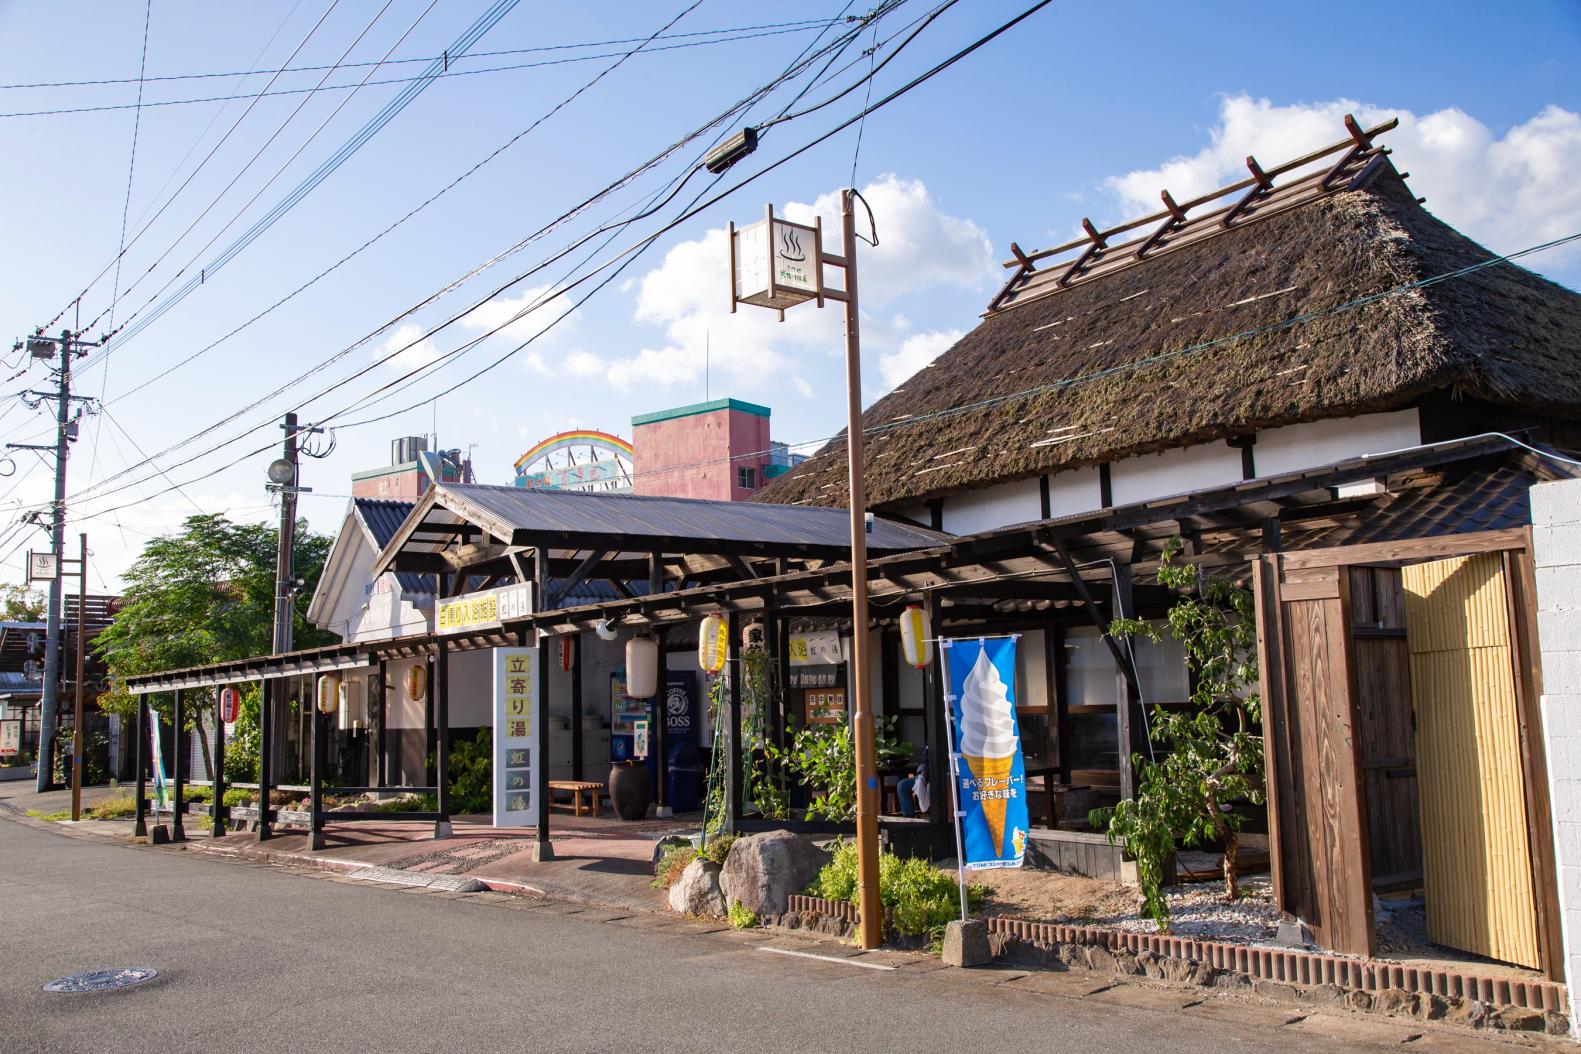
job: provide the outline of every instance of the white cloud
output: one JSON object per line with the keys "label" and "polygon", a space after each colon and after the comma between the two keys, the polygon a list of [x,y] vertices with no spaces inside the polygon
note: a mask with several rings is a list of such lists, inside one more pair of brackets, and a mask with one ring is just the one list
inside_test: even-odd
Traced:
{"label": "white cloud", "polygon": [[883,378],[888,388],[894,388],[917,372],[930,364],[940,354],[962,338],[963,332],[957,328],[916,334],[906,338],[895,352],[880,355],[880,367]]}
{"label": "white cloud", "polygon": [[573,377],[582,378],[596,376],[604,372],[608,368],[603,359],[597,355],[581,349],[577,349],[568,353],[563,360],[565,371]]}
{"label": "white cloud", "polygon": [[424,338],[425,328],[416,324],[408,323],[400,326],[381,344],[377,345],[373,353],[374,360],[402,373],[429,365],[439,358],[440,350],[431,339]]}
{"label": "white cloud", "polygon": [[571,306],[564,294],[549,295],[551,286],[538,286],[526,289],[516,296],[502,296],[480,305],[464,317],[459,324],[476,334],[499,329],[490,338],[513,345],[522,343],[549,326],[554,326],[533,342],[532,347],[541,348],[554,343],[562,343],[575,334],[580,322],[580,311],[574,309],[561,321],[554,321]]}
{"label": "white cloud", "polygon": [[[1393,148],[1396,167],[1410,173],[1410,185],[1439,217],[1495,251],[1508,252],[1575,232],[1581,213],[1581,183],[1573,175],[1581,165],[1581,116],[1553,105],[1499,137],[1480,121],[1457,108],[1447,108],[1425,115],[1346,99],[1278,106],[1268,100],[1241,95],[1225,97],[1207,145],[1193,154],[1174,157],[1156,169],[1133,171],[1104,182],[1127,218],[1159,209],[1159,190],[1166,187],[1180,201],[1246,176],[1245,156],[1254,155],[1266,166],[1309,152],[1314,146],[1342,138],[1342,115],[1353,112],[1365,128],[1397,116],[1401,125],[1380,140]],[[1534,266],[1581,253],[1574,245],[1531,260]]]}
{"label": "white cloud", "polygon": [[[811,398],[808,375],[818,373],[820,360],[837,355],[843,346],[841,310],[833,304],[821,311],[807,306],[787,312],[783,324],[774,312],[744,306],[732,316],[729,301],[728,251],[723,230],[714,230],[697,240],[683,242],[671,248],[660,265],[637,280],[635,319],[663,328],[664,342],[609,364],[609,380],[623,391],[641,385],[702,387],[706,363],[711,389],[718,394],[727,386],[742,394],[771,394],[789,387]],[[944,214],[922,182],[886,174],[861,190],[876,218],[880,245],[859,245],[864,350],[881,353],[894,344],[890,334],[906,330],[905,321],[882,310],[909,296],[951,286],[975,290],[989,283],[996,268],[987,234],[971,220]],[[779,212],[804,224],[821,215],[827,244],[839,231],[839,194],[824,194],[811,203],[788,203]],[[868,234],[867,215],[858,202],[858,231]],[[838,268],[829,268],[830,285],[839,285]]]}

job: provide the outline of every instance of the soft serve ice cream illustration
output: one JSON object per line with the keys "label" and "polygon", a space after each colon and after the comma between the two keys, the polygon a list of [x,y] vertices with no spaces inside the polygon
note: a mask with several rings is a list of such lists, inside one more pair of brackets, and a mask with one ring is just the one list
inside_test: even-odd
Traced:
{"label": "soft serve ice cream illustration", "polygon": [[962,685],[960,750],[975,780],[983,814],[988,823],[995,855],[1002,855],[1010,776],[1017,752],[1016,724],[1008,689],[985,649],[979,653],[975,664]]}

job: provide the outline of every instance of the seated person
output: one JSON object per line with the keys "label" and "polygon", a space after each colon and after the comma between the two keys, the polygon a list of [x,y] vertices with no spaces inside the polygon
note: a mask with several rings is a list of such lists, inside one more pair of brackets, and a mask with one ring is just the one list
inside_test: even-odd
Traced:
{"label": "seated person", "polygon": [[909,818],[917,816],[918,810],[926,811],[929,806],[929,789],[927,780],[928,764],[928,748],[924,746],[920,759],[907,775],[898,781],[897,788],[898,802],[902,815]]}

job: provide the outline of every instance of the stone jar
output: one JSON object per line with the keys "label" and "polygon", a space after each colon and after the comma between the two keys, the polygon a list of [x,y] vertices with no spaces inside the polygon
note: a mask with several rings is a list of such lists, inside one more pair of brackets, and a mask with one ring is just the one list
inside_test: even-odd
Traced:
{"label": "stone jar", "polygon": [[608,782],[609,794],[617,815],[624,820],[632,821],[644,819],[652,800],[652,791],[649,772],[646,766],[629,763],[615,763],[610,770]]}

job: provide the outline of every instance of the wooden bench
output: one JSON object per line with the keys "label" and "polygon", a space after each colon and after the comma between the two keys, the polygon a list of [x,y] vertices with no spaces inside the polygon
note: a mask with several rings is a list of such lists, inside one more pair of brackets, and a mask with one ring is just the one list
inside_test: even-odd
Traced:
{"label": "wooden bench", "polygon": [[[583,815],[585,810],[584,795],[591,795],[591,814],[596,817],[601,815],[601,799],[604,789],[604,784],[591,781],[561,780],[549,780],[548,785],[551,807],[558,805],[563,808],[571,808],[577,816]],[[571,803],[558,803],[554,801],[555,792],[563,792],[571,794]]]}

